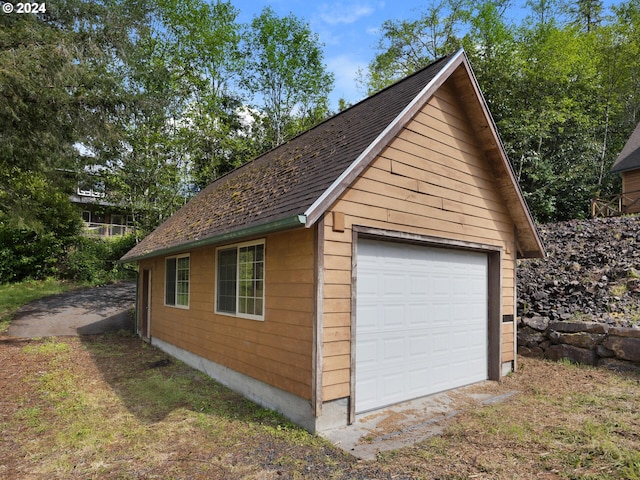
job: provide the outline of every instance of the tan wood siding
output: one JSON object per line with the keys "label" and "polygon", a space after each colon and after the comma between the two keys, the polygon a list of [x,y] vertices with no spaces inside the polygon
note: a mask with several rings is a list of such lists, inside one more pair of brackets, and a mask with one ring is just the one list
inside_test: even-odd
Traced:
{"label": "tan wood siding", "polygon": [[640,212],[640,169],[623,172],[622,175],[622,189],[624,197],[623,202],[625,209],[625,213],[636,213]]}
{"label": "tan wood siding", "polygon": [[[332,226],[332,215],[325,215],[325,266],[324,270],[325,286],[323,302],[325,329],[330,323],[332,331],[344,333],[338,337],[326,333],[323,339],[323,402],[343,397],[350,394],[350,350],[349,337],[351,321],[351,307],[352,227],[356,225],[476,243],[502,248],[502,314],[514,315],[514,260],[515,250],[514,223],[494,180],[494,176],[469,125],[464,111],[446,83],[417,115],[380,154],[330,210],[344,213],[344,232],[334,232]],[[502,325],[502,361],[513,359],[514,346],[512,324]]]}
{"label": "tan wood siding", "polygon": [[[190,309],[183,309],[164,306],[164,258],[142,263],[147,269],[152,264],[153,271],[151,335],[164,341],[311,401],[313,319],[314,307],[314,229],[301,229],[285,233],[266,236],[265,244],[265,321],[250,320],[214,313],[215,281],[215,246],[190,251]],[[336,322],[333,338],[339,338],[340,325]]]}
{"label": "tan wood siding", "polygon": [[502,325],[502,351],[501,358],[502,362],[514,361],[514,355],[515,346],[514,343],[514,322],[504,322]]}

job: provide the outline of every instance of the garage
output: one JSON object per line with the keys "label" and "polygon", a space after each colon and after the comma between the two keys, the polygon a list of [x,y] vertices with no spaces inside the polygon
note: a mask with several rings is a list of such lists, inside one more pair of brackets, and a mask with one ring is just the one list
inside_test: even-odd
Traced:
{"label": "garage", "polygon": [[488,254],[480,252],[360,238],[357,245],[356,325],[355,358],[355,412],[360,413],[408,400],[485,380],[488,376]]}

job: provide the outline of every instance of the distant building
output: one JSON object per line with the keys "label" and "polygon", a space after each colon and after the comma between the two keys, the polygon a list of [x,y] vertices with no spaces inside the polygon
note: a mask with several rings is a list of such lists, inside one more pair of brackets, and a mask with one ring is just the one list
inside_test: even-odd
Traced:
{"label": "distant building", "polygon": [[622,192],[620,200],[621,212],[627,214],[640,212],[640,123],[639,123],[626,143],[624,147],[611,169],[611,172],[620,172],[622,179]]}
{"label": "distant building", "polygon": [[79,207],[82,213],[82,219],[84,223],[84,234],[93,237],[107,237],[124,235],[133,231],[133,221],[131,216],[126,214],[120,206],[105,200],[106,195],[103,181],[98,181],[90,185],[86,182],[80,182],[75,193],[70,196],[71,202]]}

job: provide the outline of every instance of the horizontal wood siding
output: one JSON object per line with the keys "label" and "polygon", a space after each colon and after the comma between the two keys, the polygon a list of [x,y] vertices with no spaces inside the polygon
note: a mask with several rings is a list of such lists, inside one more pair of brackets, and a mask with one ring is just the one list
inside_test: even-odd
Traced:
{"label": "horizontal wood siding", "polygon": [[[323,322],[326,331],[323,340],[323,402],[347,396],[350,392],[350,347],[351,303],[352,227],[356,225],[457,240],[501,247],[504,253],[502,263],[502,315],[514,315],[514,260],[515,250],[514,223],[496,184],[492,169],[485,159],[464,113],[450,87],[446,83],[417,115],[381,153],[331,209],[344,214],[345,231],[333,231],[332,215],[325,215],[324,317]],[[502,361],[513,360],[514,342],[512,324],[502,324]]]}
{"label": "horizontal wood siding", "polygon": [[640,169],[623,172],[622,175],[622,182],[624,198],[623,203],[625,207],[625,213],[636,213],[640,212]]}
{"label": "horizontal wood siding", "polygon": [[[214,314],[215,278],[215,246],[190,251],[190,309],[183,309],[164,306],[164,258],[141,262],[141,268],[153,268],[151,335],[164,341],[303,398],[311,400],[313,315],[314,309],[314,229],[302,229],[268,236],[265,240],[265,296],[266,306],[264,322]],[[340,338],[339,325],[335,325],[331,338]]]}
{"label": "horizontal wood siding", "polygon": [[504,322],[502,325],[502,352],[501,358],[502,362],[506,362],[514,360],[514,353],[515,349],[514,340],[514,322]]}

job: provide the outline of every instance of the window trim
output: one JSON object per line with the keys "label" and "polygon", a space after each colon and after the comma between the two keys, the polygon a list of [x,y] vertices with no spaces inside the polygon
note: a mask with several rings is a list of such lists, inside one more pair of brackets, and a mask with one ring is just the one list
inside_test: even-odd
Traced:
{"label": "window trim", "polygon": [[[214,301],[214,312],[215,314],[258,321],[265,321],[266,305],[266,238],[256,240],[217,247],[215,251],[215,278]],[[239,313],[239,300],[240,298],[238,284],[240,266],[239,255],[239,250],[244,247],[253,246],[263,245],[262,296],[262,315]],[[236,270],[235,313],[219,310],[218,305],[218,296],[220,283],[219,280],[219,252],[222,250],[229,250],[234,248],[237,252],[236,259]]]}
{"label": "window trim", "polygon": [[[190,306],[191,292],[191,276],[190,253],[182,254],[164,257],[164,296],[163,300],[164,306],[178,309],[189,310]],[[184,258],[189,258],[189,273],[188,282],[187,305],[182,305],[177,303],[178,297],[178,260]],[[175,297],[175,303],[173,304],[167,303],[167,262],[172,259],[176,259],[175,282],[175,289],[174,293]]]}

